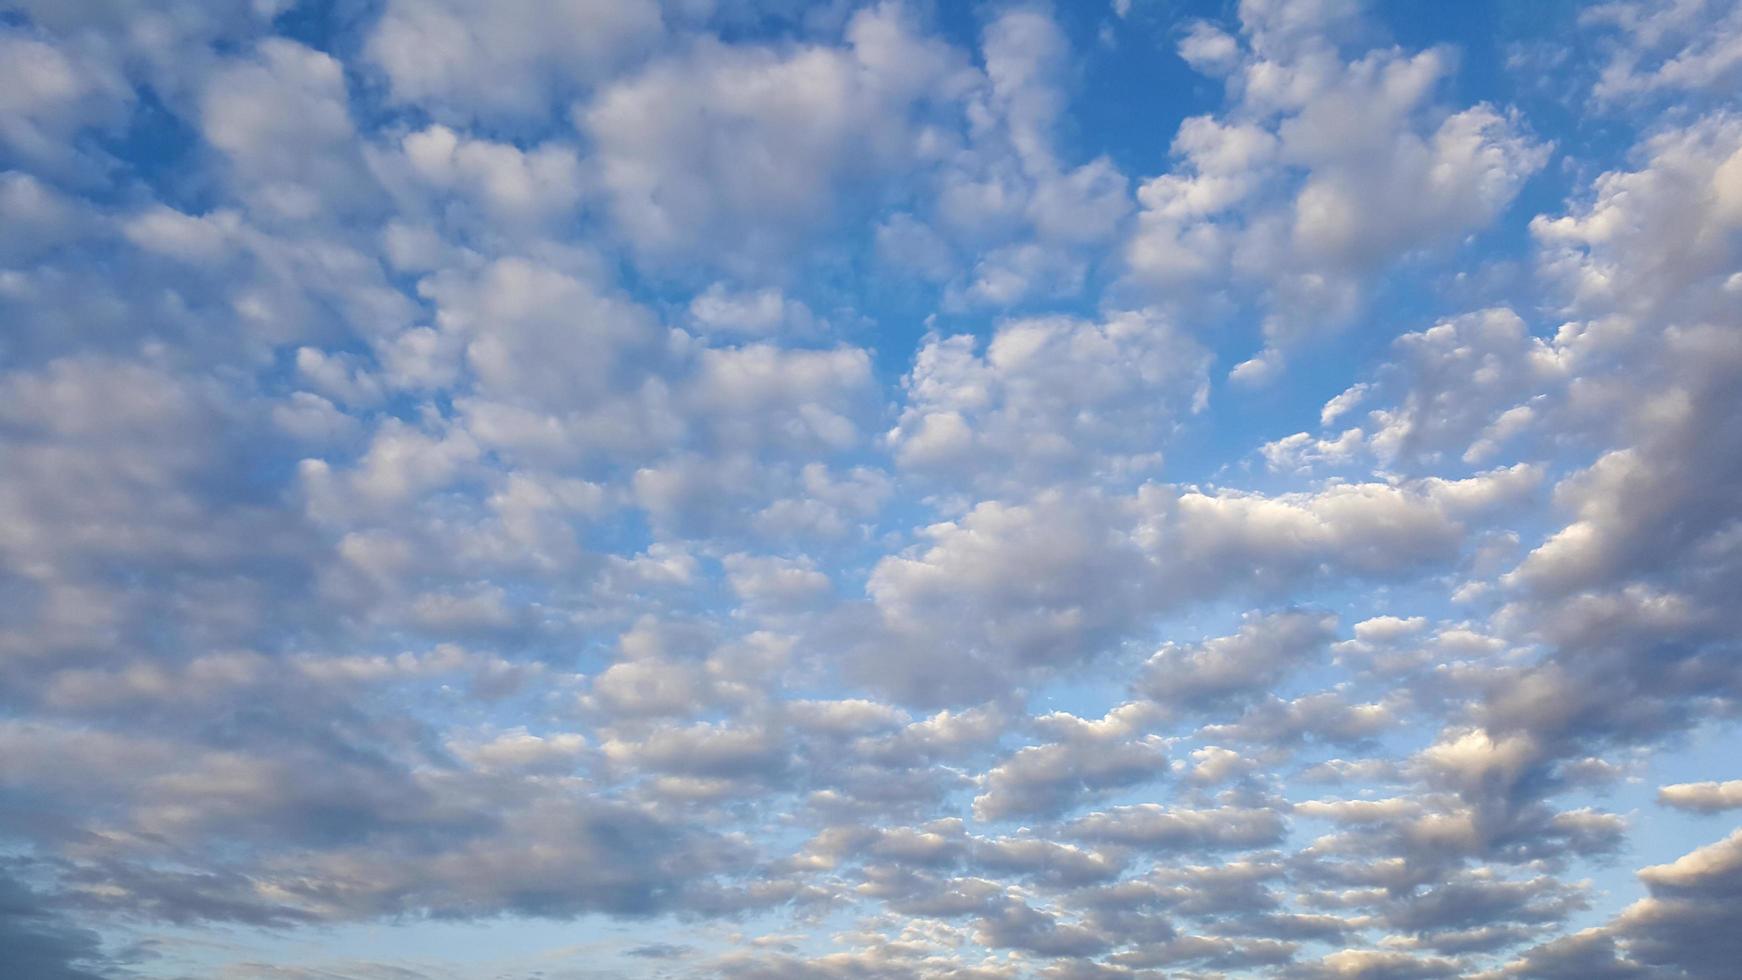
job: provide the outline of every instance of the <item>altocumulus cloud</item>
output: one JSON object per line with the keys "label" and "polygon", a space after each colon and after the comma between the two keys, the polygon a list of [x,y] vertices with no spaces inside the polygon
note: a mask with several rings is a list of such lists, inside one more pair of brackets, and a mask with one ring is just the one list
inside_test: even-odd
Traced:
{"label": "altocumulus cloud", "polygon": [[0,29],[0,973],[28,980],[329,977],[1151,978],[1726,977],[1742,954],[1742,775],[1733,754],[1742,675],[1742,12],[1722,0],[1625,0],[1536,8],[1479,0],[1452,16],[1358,0],[797,3],[786,0],[181,0],[131,5],[5,0]]}

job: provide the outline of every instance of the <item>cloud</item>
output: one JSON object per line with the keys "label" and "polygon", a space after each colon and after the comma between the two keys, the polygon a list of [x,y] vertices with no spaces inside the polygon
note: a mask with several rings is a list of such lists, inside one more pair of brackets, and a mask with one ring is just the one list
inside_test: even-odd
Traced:
{"label": "cloud", "polygon": [[0,82],[8,94],[0,104],[0,143],[9,153],[55,172],[77,172],[89,165],[70,144],[73,136],[86,126],[116,127],[122,123],[134,93],[111,64],[14,29],[0,33],[0,53],[6,66]]}
{"label": "cloud", "polygon": [[769,287],[754,291],[734,292],[722,282],[717,282],[691,300],[688,311],[702,331],[757,336],[789,331],[800,334],[812,332],[817,325],[809,309],[800,301],[787,298],[779,288]]}
{"label": "cloud", "polygon": [[1211,639],[1192,647],[1165,647],[1148,660],[1138,682],[1140,691],[1166,706],[1195,710],[1226,703],[1239,697],[1273,689],[1298,661],[1310,659],[1331,637],[1336,618],[1323,614],[1290,612],[1261,617],[1249,614],[1236,635]]}
{"label": "cloud", "polygon": [[1581,26],[1612,30],[1608,59],[1591,94],[1603,101],[1625,100],[1668,91],[1716,91],[1742,71],[1742,19],[1721,4],[1652,2],[1612,2],[1599,5],[1580,13]]}
{"label": "cloud", "polygon": [[[1391,344],[1396,356],[1381,369],[1376,380],[1359,382],[1328,402],[1320,414],[1324,434],[1315,437],[1303,432],[1265,445],[1266,461],[1277,470],[1345,466],[1368,455],[1389,466],[1428,466],[1451,459],[1475,465],[1493,457],[1509,441],[1529,432],[1551,408],[1545,395],[1565,381],[1562,347],[1530,335],[1528,324],[1511,309],[1497,308],[1464,315],[1399,337]],[[1358,405],[1371,406],[1347,428],[1334,427]]]}
{"label": "cloud", "polygon": [[1036,722],[1054,736],[1055,741],[1021,748],[986,773],[983,780],[984,792],[974,798],[974,814],[985,821],[1028,815],[1054,816],[1075,807],[1083,799],[1102,791],[1140,784],[1155,779],[1166,771],[1166,754],[1159,737],[1141,734],[1150,709],[1141,703],[1129,703],[1113,710],[1097,722],[1062,713],[1049,714]]}
{"label": "cloud", "polygon": [[960,518],[924,528],[925,544],[878,562],[866,589],[892,639],[870,649],[861,676],[907,695],[924,690],[929,698],[984,694],[994,681],[1086,661],[1158,610],[1209,597],[1274,593],[1307,582],[1330,569],[1352,576],[1405,575],[1452,559],[1464,538],[1463,512],[1485,505],[1520,474],[1486,474],[1466,480],[1397,487],[1381,484],[1335,484],[1316,492],[1271,496],[1146,484],[1128,498],[1050,488],[1026,504],[985,501]]}
{"label": "cloud", "polygon": [[597,148],[600,183],[616,223],[639,254],[655,259],[691,259],[724,247],[734,256],[723,264],[740,265],[781,255],[832,213],[836,199],[854,179],[867,179],[913,154],[912,122],[935,86],[946,84],[959,67],[949,49],[914,32],[899,9],[893,5],[862,10],[850,19],[842,46],[811,44],[788,50],[703,40],[605,88],[576,111],[576,123]]}
{"label": "cloud", "polygon": [[1735,953],[1735,940],[1729,936],[1722,910],[1733,899],[1742,877],[1742,835],[1736,834],[1696,849],[1670,863],[1643,868],[1637,873],[1651,895],[1634,903],[1603,926],[1533,948],[1505,969],[1507,975],[1564,976],[1575,970],[1590,971],[1584,975],[1627,977],[1656,975],[1693,977],[1721,974]]}
{"label": "cloud", "polygon": [[[395,149],[376,149],[368,156],[372,169],[387,183],[404,183],[407,197],[420,192],[438,198],[440,220],[476,228],[475,237],[497,236],[571,217],[586,191],[586,177],[575,149],[555,140],[524,151],[513,144],[470,138],[444,125],[434,125],[403,135]],[[415,205],[405,209],[415,215]]]}
{"label": "cloud", "polygon": [[1281,839],[1285,828],[1283,821],[1274,811],[1227,808],[1207,811],[1176,810],[1153,804],[1140,804],[1091,814],[1069,824],[1069,832],[1082,839],[1102,843],[1123,845],[1158,851],[1199,851],[1213,849],[1250,849],[1274,844]]}
{"label": "cloud", "polygon": [[119,966],[103,951],[98,933],[72,924],[62,915],[43,905],[43,898],[10,875],[0,880],[0,944],[4,944],[11,968],[44,980],[94,980]]}
{"label": "cloud", "polygon": [[654,47],[663,30],[659,5],[641,0],[620,3],[589,0],[521,0],[493,5],[482,14],[450,0],[393,0],[370,29],[363,49],[367,58],[386,78],[394,101],[433,108],[440,117],[456,121],[486,120],[535,121],[552,110],[559,100],[599,81]]}
{"label": "cloud", "polygon": [[1699,812],[1716,812],[1729,809],[1742,808],[1742,781],[1732,780],[1722,782],[1710,781],[1662,786],[1658,792],[1658,801],[1667,806]]}
{"label": "cloud", "polygon": [[201,97],[200,124],[205,139],[226,158],[245,195],[264,217],[296,221],[316,218],[337,209],[360,205],[363,191],[354,125],[349,112],[343,66],[329,55],[275,37],[261,42],[251,57],[236,58],[214,73]]}
{"label": "cloud", "polygon": [[1451,113],[1434,107],[1434,93],[1453,68],[1450,53],[1438,47],[1416,52],[1380,47],[1346,60],[1333,39],[1351,24],[1354,6],[1241,4],[1239,38],[1202,22],[1181,43],[1181,57],[1208,74],[1225,77],[1233,106],[1226,119],[1206,114],[1183,121],[1171,147],[1181,165],[1139,184],[1137,228],[1123,245],[1130,284],[1151,292],[1175,292],[1184,287],[1217,289],[1226,280],[1255,284],[1266,346],[1257,356],[1235,367],[1235,380],[1260,384],[1275,376],[1286,350],[1354,317],[1374,281],[1401,256],[1442,249],[1497,219],[1530,176],[1546,164],[1550,148],[1528,133],[1517,113],[1481,103]]}
{"label": "cloud", "polygon": [[984,348],[969,335],[926,338],[905,381],[909,398],[896,427],[886,434],[899,464],[955,482],[969,480],[982,486],[1055,480],[1066,474],[1114,478],[1143,472],[1159,461],[1147,450],[1164,440],[1167,430],[1202,400],[1207,359],[1198,346],[1163,318],[1127,312],[1100,324],[1060,317],[1004,321]]}

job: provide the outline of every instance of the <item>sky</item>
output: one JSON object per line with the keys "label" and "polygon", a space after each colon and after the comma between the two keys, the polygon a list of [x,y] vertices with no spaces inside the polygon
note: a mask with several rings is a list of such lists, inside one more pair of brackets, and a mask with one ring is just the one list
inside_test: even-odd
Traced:
{"label": "sky", "polygon": [[1742,951],[1742,6],[1731,0],[954,2],[950,0],[3,0],[0,37],[0,972],[24,980],[727,980],[1724,977]]}

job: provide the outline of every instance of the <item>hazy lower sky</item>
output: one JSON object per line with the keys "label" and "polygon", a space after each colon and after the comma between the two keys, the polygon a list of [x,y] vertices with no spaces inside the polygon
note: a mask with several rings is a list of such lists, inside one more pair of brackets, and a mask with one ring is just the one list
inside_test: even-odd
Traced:
{"label": "hazy lower sky", "polygon": [[0,974],[19,980],[589,980],[1732,977],[1742,950],[1742,5],[1733,0],[882,2],[771,0],[6,0],[0,3]]}

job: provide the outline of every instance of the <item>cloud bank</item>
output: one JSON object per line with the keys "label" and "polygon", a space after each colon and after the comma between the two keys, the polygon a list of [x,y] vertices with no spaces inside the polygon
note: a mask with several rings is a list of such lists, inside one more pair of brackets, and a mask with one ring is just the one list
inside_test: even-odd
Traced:
{"label": "cloud bank", "polygon": [[1742,692],[1742,20],[1728,4],[1642,0],[1454,18],[1345,0],[1079,4],[786,3],[781,0],[361,0],[119,5],[12,0],[0,12],[0,958],[29,978],[545,977],[1134,978],[1722,977],[1738,957],[1742,789],[1733,744]]}

